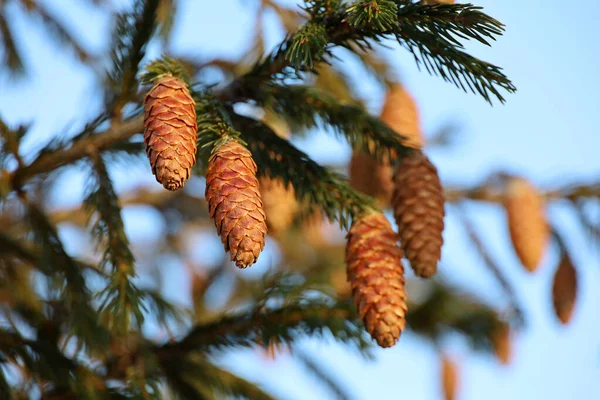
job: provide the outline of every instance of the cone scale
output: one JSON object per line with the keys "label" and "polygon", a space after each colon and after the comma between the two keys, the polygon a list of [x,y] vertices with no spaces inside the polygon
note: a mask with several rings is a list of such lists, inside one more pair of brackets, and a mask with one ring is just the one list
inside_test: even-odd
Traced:
{"label": "cone scale", "polygon": [[214,222],[226,252],[230,252],[231,259],[239,268],[245,268],[255,263],[265,244],[265,236],[267,232],[266,220],[256,175],[257,167],[249,151],[241,144],[232,140],[222,145],[214,151],[209,160],[206,177],[206,197],[209,208],[209,213]]}
{"label": "cone scale", "polygon": [[167,189],[173,191],[182,188],[185,182],[190,176],[192,167],[196,164],[197,136],[197,128],[195,106],[194,102],[185,83],[177,78],[169,75],[160,78],[145,96],[144,103],[144,139],[146,146],[146,151],[153,173],[158,181]]}
{"label": "cone scale", "polygon": [[405,327],[405,318],[407,310],[404,273],[403,267],[401,263],[402,252],[397,243],[398,237],[383,214],[377,213],[372,213],[358,219],[353,224],[347,235],[346,255],[347,277],[351,287],[354,302],[366,329],[379,346],[386,348],[395,345]]}
{"label": "cone scale", "polygon": [[394,189],[392,204],[400,238],[401,247],[410,263],[416,275],[425,278],[433,276],[437,270],[437,264],[441,256],[441,250],[443,243],[442,233],[444,228],[444,197],[442,188],[436,168],[420,150],[415,150],[399,162],[394,180]]}

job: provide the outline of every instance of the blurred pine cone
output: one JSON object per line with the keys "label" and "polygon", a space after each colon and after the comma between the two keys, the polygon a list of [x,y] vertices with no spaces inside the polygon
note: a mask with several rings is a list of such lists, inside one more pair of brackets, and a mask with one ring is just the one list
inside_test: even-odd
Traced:
{"label": "blurred pine cone", "polygon": [[554,310],[559,320],[562,324],[568,324],[572,317],[575,305],[577,294],[577,273],[571,259],[567,253],[564,253],[560,263],[555,273],[553,282],[552,293]]}
{"label": "blurred pine cone", "polygon": [[383,214],[377,213],[371,213],[360,218],[354,222],[347,236],[346,254],[347,274],[358,313],[370,335],[377,341],[378,345],[385,348],[393,346],[398,340],[405,326],[405,316],[407,311],[404,273],[404,269],[401,263],[402,252],[397,243],[398,237]]}
{"label": "blurred pine cone", "polygon": [[504,204],[507,214],[510,237],[516,252],[523,266],[530,272],[535,271],[539,265],[548,245],[550,233],[545,214],[545,206],[543,198],[529,181],[523,178],[511,178],[506,185]]}
{"label": "blurred pine cone", "polygon": [[215,225],[226,250],[231,252],[231,260],[235,262],[238,267],[245,268],[255,263],[265,244],[265,237],[267,230],[261,197],[256,176],[257,167],[249,151],[242,145],[235,141],[229,141],[216,149],[209,159],[206,177],[206,197],[209,207],[210,216],[214,219]]}
{"label": "blurred pine cone", "polygon": [[509,324],[503,323],[494,330],[491,335],[491,341],[492,347],[497,359],[504,365],[509,364],[512,358],[512,339],[511,330]]}
{"label": "blurred pine cone", "polygon": [[436,168],[420,150],[414,150],[411,154],[401,160],[398,166],[395,178],[395,187],[392,202],[395,218],[398,228],[401,246],[416,275],[427,279],[437,272],[437,263],[441,256],[441,248],[443,244],[442,234],[444,227],[444,197],[442,188]]}
{"label": "blurred pine cone", "polygon": [[443,394],[445,400],[454,400],[457,398],[459,382],[458,365],[456,362],[444,354],[441,359],[441,379]]}
{"label": "blurred pine cone", "polygon": [[260,180],[260,190],[264,205],[264,209],[266,216],[266,221],[269,232],[275,234],[286,230],[291,225],[298,210],[298,203],[296,199],[294,190],[290,183],[288,187],[280,178],[274,179],[263,177]]}
{"label": "blurred pine cone", "polygon": [[197,138],[197,129],[195,104],[185,83],[177,78],[169,75],[160,78],[146,95],[144,101],[144,140],[146,144],[146,151],[155,177],[165,188],[172,191],[182,188],[185,182],[190,176],[191,170],[196,162]]}
{"label": "blurred pine cone", "polygon": [[[391,200],[393,189],[393,168],[389,160],[378,161],[368,154],[361,151],[355,151],[350,161],[349,174],[350,183],[352,187],[376,199],[380,207],[387,207]],[[401,84],[392,84],[386,96],[380,119],[399,134],[407,138],[407,147],[421,148],[424,144],[424,139],[421,127],[420,119],[416,103],[408,91]]]}

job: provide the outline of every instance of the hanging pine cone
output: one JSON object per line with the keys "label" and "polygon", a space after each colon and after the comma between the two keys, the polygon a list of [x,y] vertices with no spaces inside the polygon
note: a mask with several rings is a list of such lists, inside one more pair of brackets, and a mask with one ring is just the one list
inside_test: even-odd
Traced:
{"label": "hanging pine cone", "polygon": [[508,324],[504,323],[497,326],[491,334],[491,338],[490,338],[493,350],[496,357],[504,366],[510,363],[512,356],[512,337],[510,328]]}
{"label": "hanging pine cone", "polygon": [[539,265],[548,245],[550,233],[545,214],[545,207],[544,200],[533,185],[527,180],[523,178],[511,178],[507,184],[504,203],[507,214],[510,237],[518,257],[527,271],[532,272],[536,270]]}
{"label": "hanging pine cone", "polygon": [[195,104],[184,82],[172,76],[164,76],[159,79],[145,97],[144,102],[144,140],[146,144],[146,151],[155,177],[165,188],[172,191],[182,188],[196,162],[197,138],[197,129]]}
{"label": "hanging pine cone", "polygon": [[572,317],[577,294],[577,273],[571,259],[567,253],[564,254],[554,276],[552,291],[553,303],[554,310],[559,320],[562,324],[568,324]]}
{"label": "hanging pine cone", "polygon": [[[349,174],[350,186],[376,199],[379,206],[385,207],[389,205],[393,191],[393,168],[388,159],[378,161],[365,152],[355,151],[350,161]],[[380,119],[399,134],[403,135],[407,140],[405,145],[415,148],[420,148],[424,145],[424,141],[418,109],[416,103],[408,91],[401,84],[392,84],[386,96]]]}
{"label": "hanging pine cone", "polygon": [[401,246],[416,275],[427,279],[436,273],[438,261],[441,257],[441,249],[443,242],[442,234],[444,227],[444,197],[442,188],[436,168],[420,150],[414,150],[411,154],[401,160],[399,164],[394,178],[395,186],[392,201],[396,223],[397,223]]}
{"label": "hanging pine cone", "polygon": [[237,141],[229,141],[218,148],[209,159],[206,177],[206,197],[209,207],[209,213],[214,222],[226,251],[231,251],[231,260],[235,262],[238,267],[245,268],[255,263],[265,244],[265,237],[267,230],[261,197],[256,176],[257,167],[249,151]]}
{"label": "hanging pine cone", "polygon": [[260,179],[260,191],[264,205],[264,209],[266,216],[266,221],[269,232],[275,234],[286,230],[291,225],[298,210],[298,203],[296,199],[294,190],[291,184],[287,187],[281,179],[273,179],[264,177]]}
{"label": "hanging pine cone", "polygon": [[396,132],[407,139],[406,145],[413,148],[422,148],[425,143],[424,135],[422,130],[419,112],[416,102],[410,93],[401,85],[396,83],[391,85],[386,96],[380,119]]}
{"label": "hanging pine cone", "polygon": [[459,383],[458,366],[451,358],[444,354],[441,359],[441,379],[443,395],[445,400],[455,400],[457,397]]}
{"label": "hanging pine cone", "polygon": [[401,262],[402,252],[397,243],[398,238],[385,216],[379,213],[370,213],[354,222],[347,236],[346,254],[347,276],[351,286],[354,302],[366,329],[377,342],[379,346],[386,348],[394,345],[398,340],[405,326],[405,316],[407,311],[404,272]]}

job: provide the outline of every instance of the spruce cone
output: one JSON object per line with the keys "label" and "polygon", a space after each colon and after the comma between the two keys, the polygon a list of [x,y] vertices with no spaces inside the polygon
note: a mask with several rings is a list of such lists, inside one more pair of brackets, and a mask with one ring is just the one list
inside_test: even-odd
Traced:
{"label": "spruce cone", "polygon": [[553,302],[554,310],[559,320],[562,324],[568,324],[572,318],[577,294],[577,274],[574,266],[568,254],[565,253],[562,258],[560,263],[555,273],[552,290]]}
{"label": "spruce cone", "polygon": [[535,271],[539,265],[547,247],[550,234],[545,214],[545,207],[543,199],[532,184],[527,180],[523,178],[512,178],[507,185],[504,203],[507,212],[508,224],[511,239],[516,252],[523,266],[530,272]]}
{"label": "spruce cone", "polygon": [[414,148],[422,148],[426,142],[423,135],[418,107],[412,95],[400,84],[392,84],[387,94],[381,114],[381,120],[399,134],[407,138],[407,146]]}
{"label": "spruce cone", "polygon": [[264,210],[266,214],[266,221],[268,229],[270,233],[276,233],[284,231],[291,225],[298,209],[298,203],[296,199],[293,187],[290,185],[287,187],[281,179],[273,179],[264,177],[260,179],[260,190],[264,206]]}
{"label": "spruce cone", "polygon": [[172,191],[182,188],[196,162],[197,138],[197,129],[195,104],[184,82],[172,76],[166,76],[159,79],[145,97],[144,104],[144,140],[146,144],[146,151],[155,177],[165,188]]}
{"label": "spruce cone", "polygon": [[416,150],[400,161],[394,180],[395,186],[392,201],[396,223],[397,223],[401,246],[416,275],[427,279],[436,273],[438,261],[441,257],[441,248],[443,244],[442,234],[444,227],[444,197],[442,187],[437,173],[437,169],[421,151]]}
{"label": "spruce cone", "polygon": [[407,311],[404,272],[401,262],[402,252],[397,243],[397,236],[384,215],[377,213],[372,213],[358,219],[352,226],[348,233],[346,251],[347,275],[351,285],[353,297],[359,314],[367,330],[380,346],[385,348],[393,346],[398,340],[405,325],[405,316]]}
{"label": "spruce cone", "polygon": [[441,380],[444,397],[445,400],[453,400],[457,398],[458,387],[459,383],[458,366],[454,361],[446,355],[443,355],[441,361]]}
{"label": "spruce cone", "polygon": [[265,237],[267,230],[261,197],[256,176],[257,167],[249,151],[237,141],[229,141],[217,149],[209,159],[206,177],[206,197],[209,207],[210,216],[214,219],[215,225],[224,245],[225,251],[231,251],[231,260],[235,262],[238,267],[245,268],[255,263],[265,244]]}
{"label": "spruce cone", "polygon": [[[355,151],[351,159],[349,170],[350,186],[376,199],[381,207],[387,207],[392,197],[393,189],[393,168],[388,160],[379,162],[365,152]],[[407,145],[416,148],[420,148],[424,145],[424,141],[419,114],[416,103],[408,91],[398,84],[393,84],[387,93],[380,119],[395,131],[407,138]]]}
{"label": "spruce cone", "polygon": [[510,363],[512,356],[512,344],[511,331],[509,325],[505,323],[502,323],[492,332],[491,337],[491,341],[492,347],[497,359],[504,365],[506,365]]}

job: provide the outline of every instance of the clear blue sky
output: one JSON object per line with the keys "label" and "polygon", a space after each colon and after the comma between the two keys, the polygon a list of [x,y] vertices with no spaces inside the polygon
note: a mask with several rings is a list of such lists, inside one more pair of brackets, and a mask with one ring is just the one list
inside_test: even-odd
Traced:
{"label": "clear blue sky", "polygon": [[[426,132],[432,132],[449,120],[461,123],[461,143],[450,151],[430,151],[445,182],[474,182],[497,168],[521,172],[543,186],[559,185],[568,179],[597,180],[600,176],[598,113],[600,109],[600,58],[598,50],[600,3],[594,0],[567,2],[556,0],[514,2],[481,0],[476,3],[507,26],[506,34],[490,49],[479,46],[468,47],[476,55],[502,66],[518,88],[517,94],[507,95],[507,104],[491,107],[478,96],[464,93],[439,78],[417,70],[409,54],[397,48],[383,52],[398,65],[398,71],[419,102]],[[551,209],[552,220],[568,234],[567,238],[580,272],[579,301],[572,324],[561,328],[552,316],[549,290],[557,254],[550,254],[538,274],[531,276],[524,274],[508,245],[502,212],[490,206],[475,207],[473,217],[486,231],[488,242],[515,285],[529,318],[529,328],[516,339],[514,362],[508,367],[499,367],[491,358],[474,355],[459,342],[451,344],[452,353],[461,360],[462,400],[600,398],[600,276],[599,249],[590,249],[571,215],[561,206]],[[27,60],[33,77],[18,84],[0,77],[0,115],[9,122],[34,121],[34,132],[26,146],[33,150],[53,136],[75,131],[99,108],[91,73],[76,65],[71,57],[58,49],[35,24],[17,18],[19,34],[27,39],[19,44],[32,55]],[[358,399],[438,399],[437,356],[433,348],[409,333],[393,349],[378,351],[376,362],[367,362],[339,345],[308,340],[301,346],[315,353],[341,380],[345,380]],[[204,1],[183,1],[173,46],[179,52],[204,58],[218,56],[234,58],[246,49],[252,37],[253,7],[243,8],[238,0]],[[287,399],[326,399],[327,394],[287,356],[268,364],[249,350],[230,355],[223,362],[241,375],[254,379]],[[501,293],[470,248],[451,216],[446,223],[444,258],[453,270],[442,269],[441,273],[491,301],[498,301]],[[75,0],[45,0],[81,39],[99,52],[106,48],[107,17],[101,12],[89,17],[90,8]],[[152,234],[153,216],[143,210],[127,210],[125,216],[133,243],[160,239],[160,230]],[[300,144],[321,161],[349,159],[349,148],[319,134],[313,141]],[[69,173],[55,197],[56,204],[73,204],[80,200],[83,180],[78,172]],[[146,164],[132,171],[114,170],[120,190],[131,186],[131,180],[156,185]],[[356,85],[375,113],[381,106],[382,94],[380,88],[366,77]],[[268,45],[276,44],[282,32],[272,21],[267,23]],[[63,232],[75,252],[85,243],[66,228]],[[184,284],[185,275],[172,274],[171,288]]]}

